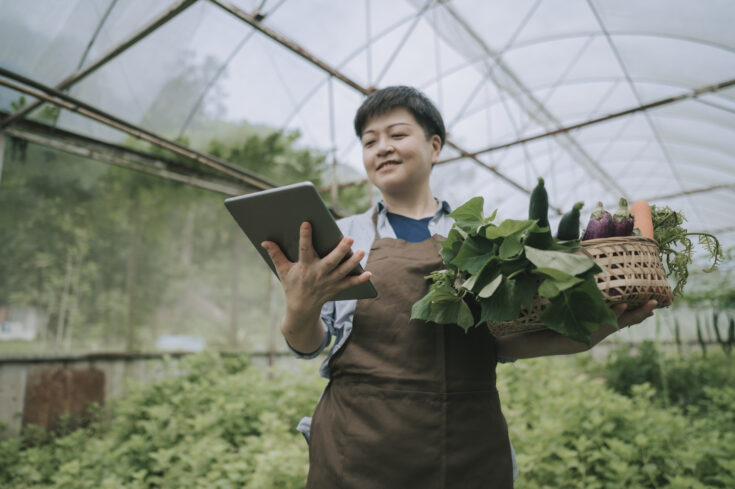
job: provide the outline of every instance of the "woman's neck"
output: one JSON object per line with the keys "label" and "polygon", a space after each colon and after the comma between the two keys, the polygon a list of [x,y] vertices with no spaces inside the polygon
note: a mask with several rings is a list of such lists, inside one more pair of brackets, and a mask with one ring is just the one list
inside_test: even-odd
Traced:
{"label": "woman's neck", "polygon": [[433,216],[437,211],[439,204],[431,192],[430,187],[414,195],[409,194],[393,195],[383,194],[383,200],[388,211],[392,213],[401,215],[415,219],[419,219]]}

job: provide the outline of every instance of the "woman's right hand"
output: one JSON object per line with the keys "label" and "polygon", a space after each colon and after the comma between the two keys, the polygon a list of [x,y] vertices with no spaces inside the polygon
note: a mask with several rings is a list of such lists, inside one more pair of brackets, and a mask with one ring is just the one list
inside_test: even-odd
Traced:
{"label": "woman's right hand", "polygon": [[276,243],[269,241],[261,243],[268,253],[273,263],[284,290],[286,302],[286,313],[293,319],[308,320],[318,316],[323,304],[339,292],[355,285],[369,281],[371,272],[364,272],[356,277],[348,275],[359,263],[366,253],[359,249],[348,259],[341,263],[344,258],[349,252],[354,241],[352,238],[343,237],[338,246],[323,258],[319,258],[313,247],[311,223],[303,222],[300,228],[299,249],[298,261],[292,262],[288,259]]}

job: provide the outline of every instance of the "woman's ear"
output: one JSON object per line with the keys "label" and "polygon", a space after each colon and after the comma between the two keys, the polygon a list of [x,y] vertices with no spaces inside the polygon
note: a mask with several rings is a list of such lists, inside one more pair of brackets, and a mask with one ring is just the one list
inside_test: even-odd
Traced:
{"label": "woman's ear", "polygon": [[435,134],[431,137],[430,141],[432,148],[432,167],[438,160],[440,152],[441,154],[442,144],[441,138],[439,135]]}

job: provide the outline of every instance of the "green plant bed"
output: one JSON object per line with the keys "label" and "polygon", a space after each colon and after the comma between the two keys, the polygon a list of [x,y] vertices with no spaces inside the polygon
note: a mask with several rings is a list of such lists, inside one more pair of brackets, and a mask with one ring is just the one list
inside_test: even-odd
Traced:
{"label": "green plant bed", "polygon": [[705,356],[698,354],[680,355],[663,350],[650,341],[644,341],[634,350],[626,346],[612,351],[600,372],[612,389],[629,396],[634,385],[649,383],[656,391],[656,397],[665,404],[674,405],[686,410],[708,410],[712,403],[710,392],[714,389],[735,389],[735,360],[721,350],[713,349]]}
{"label": "green plant bed", "polygon": [[685,410],[662,403],[657,390],[648,383],[632,385],[627,396],[610,389],[603,377],[594,375],[596,368],[590,356],[537,359],[499,366],[499,388],[521,472],[516,487],[526,489],[551,487],[606,488],[735,488],[735,429],[731,406],[735,405],[735,390],[730,386],[719,388],[711,386],[702,390],[708,404],[708,416],[702,416],[695,409]]}
{"label": "green plant bed", "polygon": [[[62,431],[55,436],[29,429],[23,437],[0,441],[0,488],[13,489],[34,487],[59,489],[108,488],[264,488],[294,489],[303,487],[308,469],[308,448],[303,438],[294,428],[301,417],[312,412],[325,382],[316,375],[316,365],[310,361],[302,371],[267,370],[249,365],[246,359],[226,357],[205,353],[186,358],[168,378],[130,390],[130,394],[98,411],[98,418],[85,428],[69,433]],[[498,366],[498,386],[519,464],[518,489],[555,488],[735,488],[735,427],[731,408],[735,403],[735,393],[731,386],[705,388],[707,412],[664,405],[652,384],[632,385],[628,396],[612,390],[600,374],[604,367],[585,355],[574,357],[543,358]]]}
{"label": "green plant bed", "polygon": [[247,360],[201,353],[187,358],[177,367],[182,373],[136,389],[101,412],[101,417],[88,427],[64,436],[43,438],[34,429],[23,438],[0,441],[0,488],[42,487],[78,489],[119,488],[294,488],[303,487],[308,465],[307,444],[295,427],[302,416],[311,412],[325,383],[314,374],[294,374],[278,369],[271,371],[249,366]]}

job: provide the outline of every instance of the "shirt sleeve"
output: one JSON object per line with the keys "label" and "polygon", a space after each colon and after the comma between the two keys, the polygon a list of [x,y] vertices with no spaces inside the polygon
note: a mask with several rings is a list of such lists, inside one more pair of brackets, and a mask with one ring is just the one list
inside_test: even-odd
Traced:
{"label": "shirt sleeve", "polygon": [[324,340],[320,346],[313,352],[309,353],[305,353],[295,350],[284,337],[284,340],[288,349],[297,357],[303,359],[312,359],[319,355],[326,347],[330,343],[332,335],[331,332],[335,319],[334,301],[329,301],[322,306],[321,317],[324,329]]}

